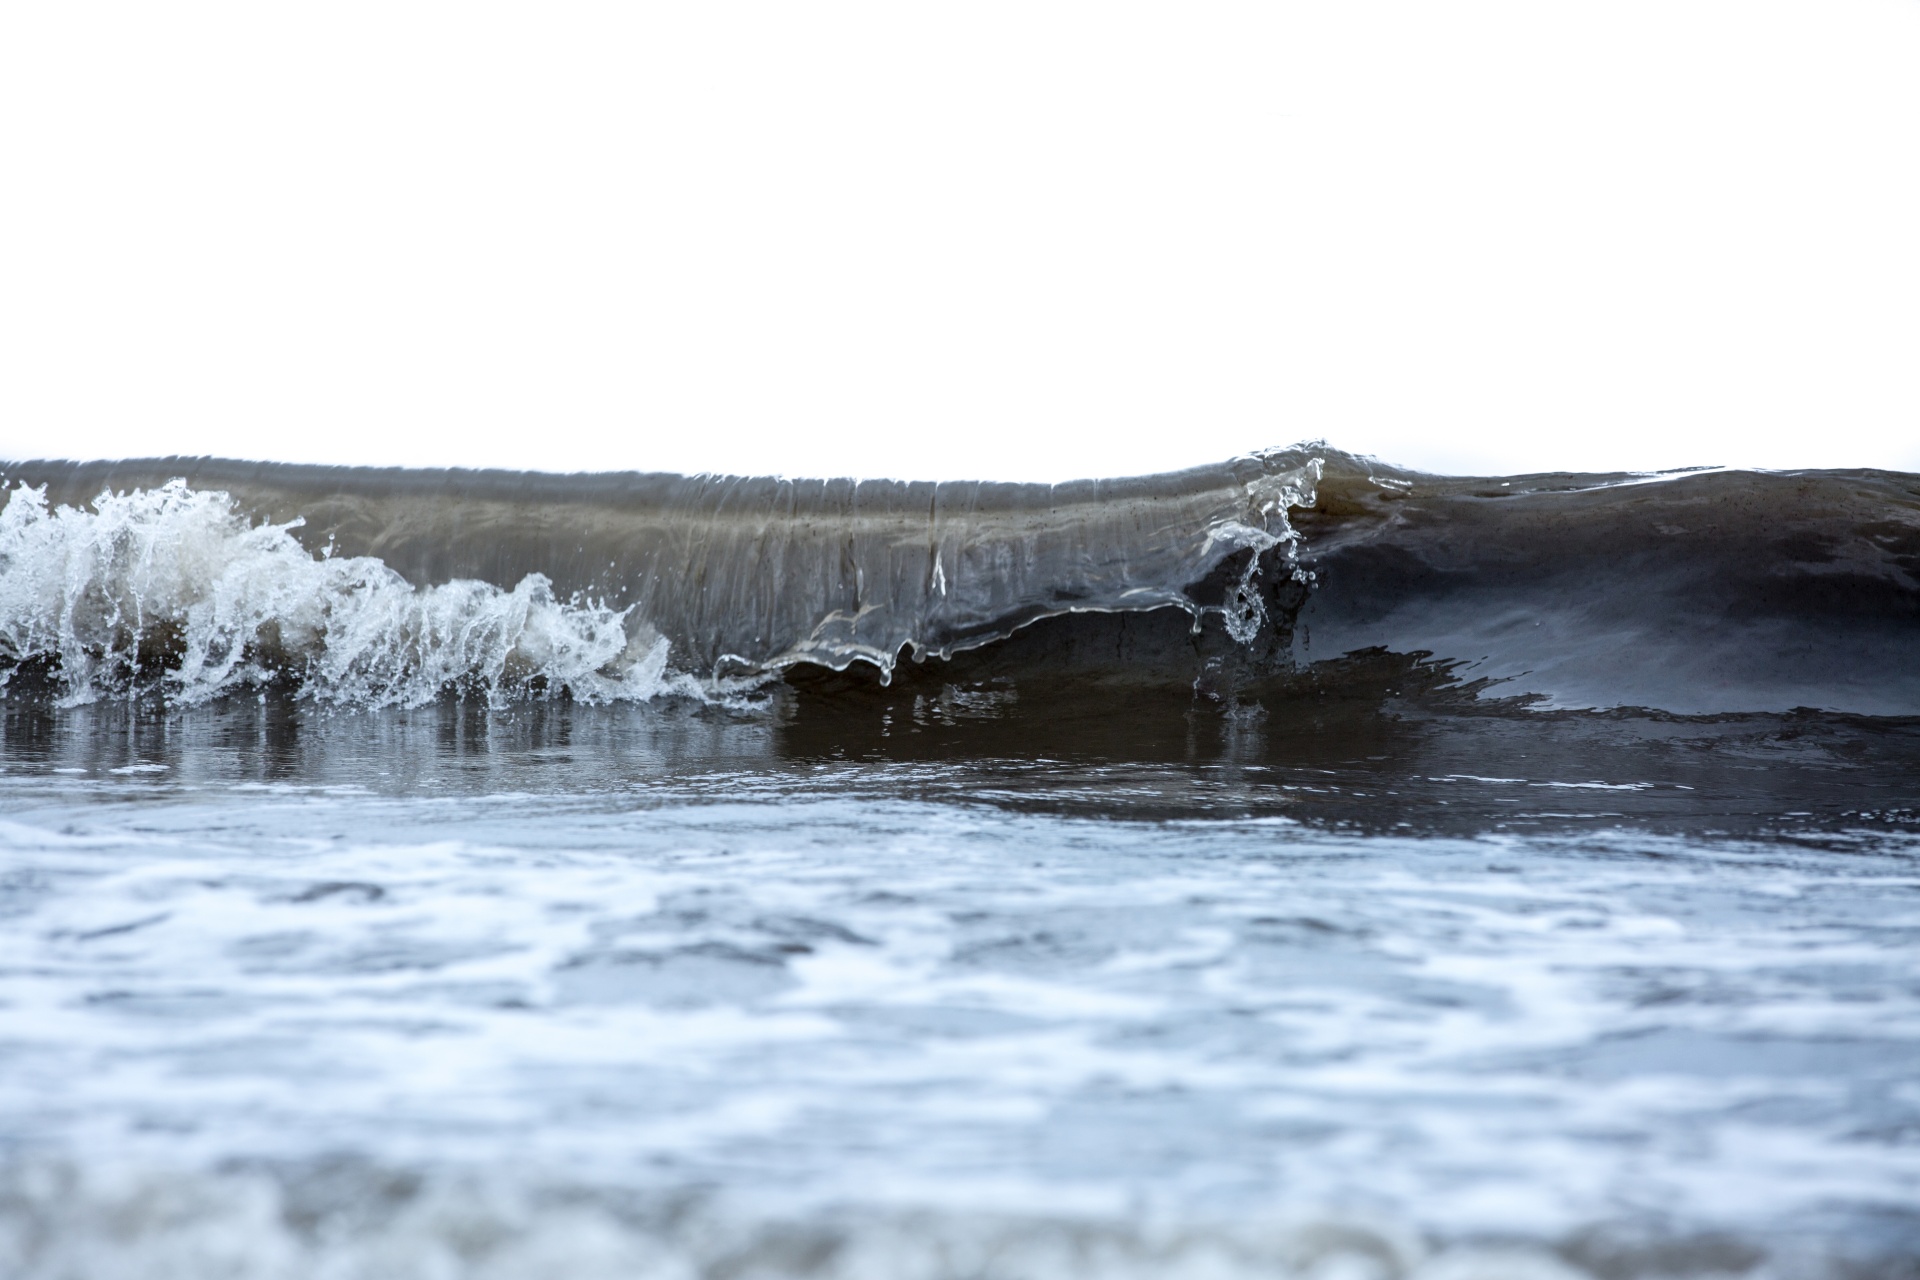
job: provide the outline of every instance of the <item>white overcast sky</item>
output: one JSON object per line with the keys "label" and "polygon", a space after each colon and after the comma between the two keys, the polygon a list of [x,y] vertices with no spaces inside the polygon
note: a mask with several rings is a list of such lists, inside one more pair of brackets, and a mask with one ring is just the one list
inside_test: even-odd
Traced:
{"label": "white overcast sky", "polygon": [[1316,3],[523,3],[76,3],[0,9],[0,457],[200,453],[310,461],[1047,479],[1160,470],[1311,437],[1431,470],[1881,465],[1920,471],[1920,0],[1322,0]]}

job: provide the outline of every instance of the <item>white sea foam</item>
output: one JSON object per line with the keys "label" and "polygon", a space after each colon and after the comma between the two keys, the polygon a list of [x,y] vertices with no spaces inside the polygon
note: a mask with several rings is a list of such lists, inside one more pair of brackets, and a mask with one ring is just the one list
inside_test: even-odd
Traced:
{"label": "white sea foam", "polygon": [[[1790,1280],[1910,1276],[1920,1181],[1910,1063],[1920,1037],[1911,841],[1875,838],[1850,847],[1591,832],[1445,839],[1316,831],[1309,823],[1124,821],[1139,771],[1047,765],[1049,788],[1099,797],[1101,817],[1072,818],[979,801],[1009,778],[918,764],[746,767],[764,723],[614,707],[472,719],[450,709],[332,717],[295,708],[296,729],[241,701],[152,722],[116,706],[8,720],[35,734],[0,770],[0,1277],[646,1276],[885,1278],[1346,1276],[1646,1280],[1725,1273]],[[1272,1223],[1397,1223],[1375,1242],[1295,1254]],[[674,1215],[716,1196],[715,1217]]]}
{"label": "white sea foam", "polygon": [[338,704],[418,706],[453,688],[497,702],[519,691],[563,691],[580,700],[650,699],[664,692],[698,692],[689,681],[667,675],[668,642],[627,612],[581,598],[559,601],[544,575],[529,574],[510,590],[472,579],[418,588],[375,557],[313,556],[288,532],[302,522],[251,524],[224,491],[195,491],[178,480],[153,489],[102,493],[88,510],[47,504],[44,488],[17,487],[0,512],[0,684],[21,661],[55,659],[67,704],[160,683],[180,703],[200,702],[244,687],[295,686],[307,697]]}
{"label": "white sea foam", "polygon": [[496,1177],[437,1177],[352,1163],[272,1173],[161,1174],[40,1162],[0,1171],[0,1266],[21,1280],[201,1280],[212,1275],[267,1280],[523,1280],[556,1275],[578,1280],[695,1280],[699,1277],[813,1277],[817,1280],[949,1280],[988,1276],[1011,1280],[1306,1280],[1583,1280],[1590,1275],[1540,1246],[1437,1247],[1401,1224],[1328,1215],[1255,1223],[1120,1221],[1108,1216],[1007,1215],[895,1210],[830,1210],[796,1219],[695,1202],[650,1204],[581,1187],[528,1185]]}

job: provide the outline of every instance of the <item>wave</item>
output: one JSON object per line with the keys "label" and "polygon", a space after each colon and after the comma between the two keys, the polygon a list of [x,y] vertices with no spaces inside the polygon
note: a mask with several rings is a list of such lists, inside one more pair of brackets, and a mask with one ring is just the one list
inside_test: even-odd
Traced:
{"label": "wave", "polygon": [[1161,476],[1042,485],[335,468],[195,459],[0,465],[0,667],[44,675],[71,701],[159,686],[183,702],[271,686],[342,704],[418,704],[450,691],[599,700],[725,696],[786,672],[867,672],[871,683],[992,677],[1085,688],[1154,682],[1237,704],[1355,669],[1356,654],[1404,654],[1435,684],[1469,689],[1487,706],[1640,707],[1691,715],[1815,708],[1868,715],[1920,715],[1920,477],[1873,471],[1733,472],[1461,478],[1426,476],[1312,444]]}

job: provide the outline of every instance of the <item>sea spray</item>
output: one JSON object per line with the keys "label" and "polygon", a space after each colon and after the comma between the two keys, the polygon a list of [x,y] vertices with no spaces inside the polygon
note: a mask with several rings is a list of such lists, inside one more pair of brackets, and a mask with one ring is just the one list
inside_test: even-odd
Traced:
{"label": "sea spray", "polygon": [[530,690],[563,691],[581,701],[652,698],[673,685],[665,674],[669,644],[621,610],[580,598],[562,603],[544,576],[530,573],[509,589],[469,578],[418,588],[375,557],[310,554],[289,533],[299,522],[251,524],[225,492],[195,491],[178,478],[154,489],[100,493],[89,510],[48,504],[44,488],[15,487],[0,515],[0,681],[33,660],[57,664],[57,679],[68,704],[160,685],[179,703],[199,703],[237,689],[284,685],[318,701],[369,706],[420,705],[451,689],[496,701]]}

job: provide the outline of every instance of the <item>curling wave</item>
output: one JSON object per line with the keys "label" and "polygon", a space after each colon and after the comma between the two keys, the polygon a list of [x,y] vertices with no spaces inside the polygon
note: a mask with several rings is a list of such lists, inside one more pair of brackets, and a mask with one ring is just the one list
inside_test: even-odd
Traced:
{"label": "curling wave", "polygon": [[914,684],[994,679],[1053,691],[1155,683],[1237,705],[1348,680],[1357,655],[1390,655],[1491,708],[1641,708],[1692,715],[1813,709],[1878,716],[1920,716],[1920,477],[1875,471],[1739,472],[1455,478],[1411,473],[1315,444],[1167,475],[1046,485],[362,469],[185,459],[0,465],[9,494],[0,545],[0,668],[45,670],[73,701],[157,681],[190,702],[242,687],[285,685],[343,704],[417,703],[456,689],[498,699],[544,691],[589,700],[725,694],[777,675],[824,669],[893,681],[906,657]]}

